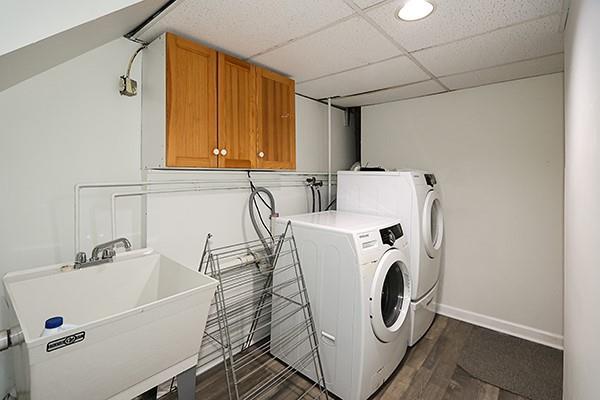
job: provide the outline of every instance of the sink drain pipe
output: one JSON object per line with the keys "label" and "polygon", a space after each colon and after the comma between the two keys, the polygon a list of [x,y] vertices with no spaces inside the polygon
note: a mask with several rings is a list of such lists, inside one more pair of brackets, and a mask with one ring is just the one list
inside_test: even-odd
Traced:
{"label": "sink drain pipe", "polygon": [[0,351],[4,351],[11,347],[18,345],[24,342],[24,336],[21,328],[19,326],[0,331]]}

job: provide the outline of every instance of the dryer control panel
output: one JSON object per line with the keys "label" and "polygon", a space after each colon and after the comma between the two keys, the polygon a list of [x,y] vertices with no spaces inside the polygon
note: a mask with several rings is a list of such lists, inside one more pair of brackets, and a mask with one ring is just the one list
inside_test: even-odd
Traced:
{"label": "dryer control panel", "polygon": [[437,181],[434,174],[426,174],[424,175],[426,183],[426,184],[432,187],[434,187],[437,183]]}

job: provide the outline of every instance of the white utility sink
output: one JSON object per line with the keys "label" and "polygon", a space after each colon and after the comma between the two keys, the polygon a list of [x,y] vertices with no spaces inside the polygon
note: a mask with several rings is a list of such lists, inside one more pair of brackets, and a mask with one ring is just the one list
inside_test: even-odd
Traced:
{"label": "white utility sink", "polygon": [[[62,264],[9,273],[3,279],[14,317],[23,330],[25,342],[14,348],[19,399],[45,400],[82,399],[129,399],[196,365],[209,308],[217,283],[214,279],[183,266],[149,249],[142,249],[116,255],[113,262],[80,269],[73,269]],[[75,328],[48,337],[40,337],[46,320],[54,316],[62,316],[66,324],[75,324]]]}

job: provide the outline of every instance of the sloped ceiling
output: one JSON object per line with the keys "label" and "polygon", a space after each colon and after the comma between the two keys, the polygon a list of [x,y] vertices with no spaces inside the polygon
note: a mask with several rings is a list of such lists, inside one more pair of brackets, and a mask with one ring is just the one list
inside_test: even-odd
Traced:
{"label": "sloped ceiling", "polygon": [[[87,2],[79,2],[75,0],[64,0],[41,3],[33,0],[20,0],[3,6],[3,11],[0,15],[0,32],[4,39],[0,48],[0,91],[95,48],[121,37],[143,22],[166,4],[169,0],[118,0],[104,1],[93,6]],[[85,82],[72,82],[75,84],[85,88]]]}
{"label": "sloped ceiling", "polygon": [[140,32],[139,38],[149,42],[167,30],[202,42],[218,49],[278,71],[295,79],[298,93],[318,99],[333,97],[333,103],[342,106],[358,106],[414,97],[497,82],[563,71],[563,49],[562,26],[564,22],[563,0],[434,0],[435,12],[421,21],[403,22],[394,17],[402,0],[262,0],[256,1],[234,0],[177,0],[178,6],[167,12]]}

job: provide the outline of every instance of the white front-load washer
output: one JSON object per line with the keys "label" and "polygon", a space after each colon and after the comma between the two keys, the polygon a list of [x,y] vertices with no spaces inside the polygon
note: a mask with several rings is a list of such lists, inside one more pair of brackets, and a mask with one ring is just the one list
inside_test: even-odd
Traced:
{"label": "white front-load washer", "polygon": [[337,182],[337,210],[364,213],[398,218],[405,230],[410,249],[412,286],[411,323],[411,332],[409,345],[414,345],[426,332],[431,325],[435,316],[441,260],[441,249],[444,231],[441,203],[437,182],[434,175],[426,172],[409,170],[405,171],[339,171]]}
{"label": "white front-load washer", "polygon": [[[328,390],[343,400],[365,400],[378,389],[399,365],[407,350],[409,335],[409,316],[411,285],[408,246],[398,219],[335,211],[274,218],[275,231],[282,233],[289,222],[297,245],[301,267],[315,324],[326,383]],[[310,362],[303,366],[297,358],[308,351],[304,348],[283,354],[271,345],[271,353],[316,382],[315,366]],[[274,296],[272,317],[271,342],[276,344],[298,321],[281,318],[282,313]],[[273,287],[282,288],[290,277],[276,271],[273,276]],[[280,258],[277,268],[285,268],[289,263]]]}

